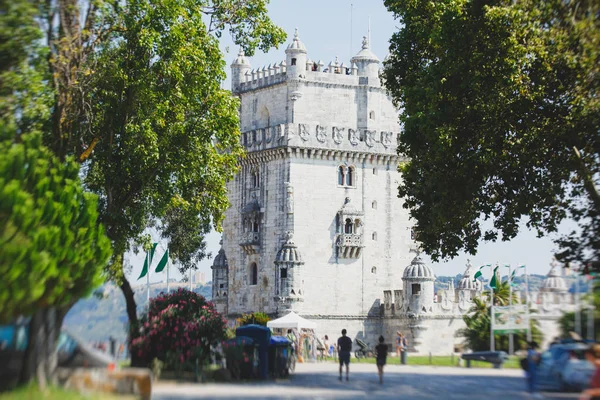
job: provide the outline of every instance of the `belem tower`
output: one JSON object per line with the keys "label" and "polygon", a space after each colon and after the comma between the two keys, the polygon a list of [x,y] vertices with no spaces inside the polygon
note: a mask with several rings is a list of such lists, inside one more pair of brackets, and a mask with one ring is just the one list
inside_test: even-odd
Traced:
{"label": "belem tower", "polygon": [[457,288],[434,294],[434,273],[411,249],[416,248],[408,214],[397,195],[399,158],[396,153],[397,139],[400,130],[397,111],[379,80],[380,61],[364,38],[360,51],[346,64],[337,60],[327,63],[311,60],[297,30],[281,62],[255,69],[241,52],[231,65],[232,93],[240,98],[241,140],[248,153],[240,162],[240,171],[228,185],[230,204],[223,225],[222,247],[213,263],[213,303],[231,319],[247,312],[260,311],[279,317],[292,310],[317,323],[319,336],[337,338],[342,328],[346,328],[350,335],[374,344],[380,333],[391,343],[398,329],[408,336],[411,351],[449,354],[462,339],[454,337],[456,330],[465,327],[461,317],[470,307],[473,297],[481,294],[481,287],[470,278],[474,272],[470,265]]}

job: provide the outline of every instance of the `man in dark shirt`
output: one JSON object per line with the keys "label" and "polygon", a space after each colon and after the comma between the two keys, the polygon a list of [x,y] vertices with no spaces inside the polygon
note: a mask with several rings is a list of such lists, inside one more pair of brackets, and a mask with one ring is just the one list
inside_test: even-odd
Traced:
{"label": "man in dark shirt", "polygon": [[337,343],[338,347],[339,363],[340,363],[339,372],[339,380],[342,381],[342,370],[344,363],[346,366],[346,380],[349,381],[349,370],[350,356],[352,348],[352,339],[346,336],[347,332],[345,328],[342,331],[342,336],[339,338]]}

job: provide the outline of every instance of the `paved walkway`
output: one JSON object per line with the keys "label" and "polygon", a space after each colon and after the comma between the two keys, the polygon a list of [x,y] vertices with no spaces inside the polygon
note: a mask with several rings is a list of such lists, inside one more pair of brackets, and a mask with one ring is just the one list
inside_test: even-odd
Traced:
{"label": "paved walkway", "polygon": [[[338,381],[337,365],[330,363],[318,363],[316,364],[297,364],[296,372],[290,379],[274,381],[245,383],[219,384],[196,384],[158,383],[153,390],[152,400],[196,399],[365,399],[474,399],[497,400],[530,398],[525,392],[525,381],[521,370],[468,369],[464,368],[386,365],[383,385],[379,385],[375,365],[365,364],[351,364],[350,382]],[[544,393],[546,399],[578,399],[578,394]]]}

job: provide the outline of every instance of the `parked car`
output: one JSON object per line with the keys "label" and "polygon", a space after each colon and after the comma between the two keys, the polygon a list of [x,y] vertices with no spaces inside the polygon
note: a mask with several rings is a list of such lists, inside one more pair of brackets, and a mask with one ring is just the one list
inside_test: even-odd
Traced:
{"label": "parked car", "polygon": [[582,391],[588,387],[592,376],[594,372],[594,366],[584,359],[584,353],[588,346],[586,343],[569,343],[567,344],[557,344],[552,346],[546,351],[541,354],[541,360],[537,370],[537,381],[540,390],[549,391]]}

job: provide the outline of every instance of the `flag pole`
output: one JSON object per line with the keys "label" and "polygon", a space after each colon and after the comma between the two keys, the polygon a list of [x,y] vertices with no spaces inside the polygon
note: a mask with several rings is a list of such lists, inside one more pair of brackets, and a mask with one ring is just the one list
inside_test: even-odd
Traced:
{"label": "flag pole", "polygon": [[150,268],[149,255],[149,251],[147,251],[146,254],[146,259],[148,267],[147,274],[147,302],[149,306],[150,296]]}
{"label": "flag pole", "polygon": [[593,341],[595,337],[594,326],[594,302],[593,295],[594,279],[592,275],[590,275],[590,279],[588,281],[588,311],[587,320],[588,324],[587,331],[587,336],[588,340]]}
{"label": "flag pole", "polygon": [[579,270],[575,278],[575,300],[576,304],[575,317],[575,330],[577,334],[581,336],[581,317],[580,298],[579,279],[580,281]]}
{"label": "flag pole", "polygon": [[[509,285],[509,318],[513,319],[512,297],[512,268],[511,264],[508,265],[509,271],[508,281]],[[510,331],[509,336],[509,355],[513,355],[514,353],[514,333]]]}
{"label": "flag pole", "polygon": [[189,290],[192,291],[192,270],[190,267],[189,272]]}
{"label": "flag pole", "polygon": [[170,292],[169,276],[169,272],[170,262],[171,261],[167,260],[167,268],[166,266],[167,272],[167,294],[171,293]]}
{"label": "flag pole", "polygon": [[532,341],[531,323],[529,315],[529,292],[528,277],[527,273],[526,264],[524,267],[526,290],[526,316],[528,325],[527,328],[527,341],[528,343]]}
{"label": "flag pole", "polygon": [[494,320],[493,311],[494,301],[493,296],[494,298],[494,290],[492,286],[491,287],[492,278],[494,277],[495,271],[491,265],[490,264],[490,268],[492,269],[492,276],[488,284],[490,288],[490,351],[495,351],[495,344],[493,320]]}

